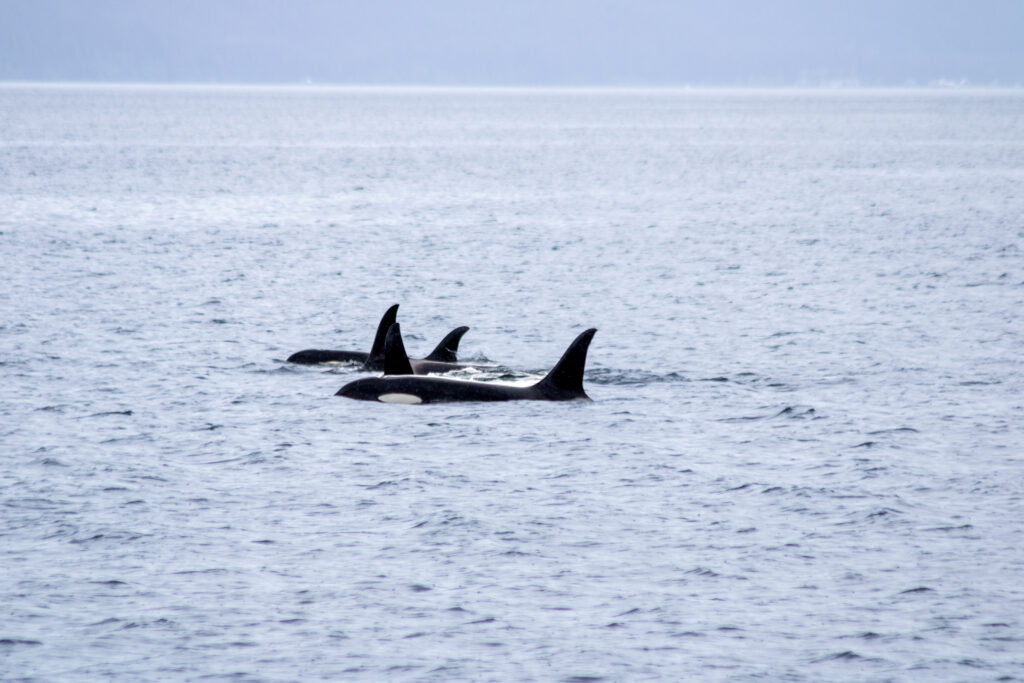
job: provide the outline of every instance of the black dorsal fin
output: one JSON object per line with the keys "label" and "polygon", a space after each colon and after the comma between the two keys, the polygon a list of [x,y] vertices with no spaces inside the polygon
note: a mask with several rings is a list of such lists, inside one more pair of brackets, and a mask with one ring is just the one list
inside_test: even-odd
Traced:
{"label": "black dorsal fin", "polygon": [[534,387],[556,398],[587,398],[583,388],[583,375],[588,349],[593,337],[596,332],[596,328],[591,328],[582,333],[571,343],[558,362],[545,377]]}
{"label": "black dorsal fin", "polygon": [[378,370],[382,368],[384,360],[385,350],[385,342],[387,334],[391,326],[396,323],[399,304],[394,304],[385,312],[379,323],[369,355],[364,365],[367,369]]}
{"label": "black dorsal fin", "polygon": [[458,360],[457,355],[459,344],[462,337],[470,328],[466,326],[461,326],[452,330],[424,360],[441,362],[454,363]]}
{"label": "black dorsal fin", "polygon": [[389,329],[386,336],[384,348],[384,365],[383,369],[384,375],[410,375],[414,374],[404,346],[399,323],[394,323]]}

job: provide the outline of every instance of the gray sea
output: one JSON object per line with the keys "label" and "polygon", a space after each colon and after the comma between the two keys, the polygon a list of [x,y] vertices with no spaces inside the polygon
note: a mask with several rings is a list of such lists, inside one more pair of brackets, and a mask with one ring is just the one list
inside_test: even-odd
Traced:
{"label": "gray sea", "polygon": [[[312,681],[1010,681],[1024,674],[1024,90],[484,90],[2,85],[0,106],[0,679],[32,681],[157,680]],[[495,367],[461,374],[482,381],[534,381],[550,368],[579,331],[597,326],[584,380],[593,402],[387,405],[334,397],[339,387],[366,374],[351,366],[297,366],[284,359],[306,347],[368,350],[378,319],[395,302],[410,353],[425,355],[451,327],[469,325],[460,355]]]}

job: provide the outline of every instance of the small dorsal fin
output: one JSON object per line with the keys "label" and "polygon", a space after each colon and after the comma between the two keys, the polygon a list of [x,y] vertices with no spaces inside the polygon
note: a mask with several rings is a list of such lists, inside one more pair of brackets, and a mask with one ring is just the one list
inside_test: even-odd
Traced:
{"label": "small dorsal fin", "polygon": [[410,375],[414,374],[404,346],[399,323],[393,323],[387,333],[384,346],[384,365],[383,369],[384,375]]}
{"label": "small dorsal fin", "polygon": [[380,369],[384,361],[385,345],[386,336],[391,326],[396,323],[399,304],[394,304],[385,312],[379,323],[369,355],[364,364],[367,369]]}
{"label": "small dorsal fin", "polygon": [[441,362],[454,363],[458,360],[457,355],[459,344],[462,337],[470,328],[466,326],[461,326],[452,330],[424,360]]}
{"label": "small dorsal fin", "polygon": [[569,346],[559,361],[541,381],[537,384],[536,388],[549,394],[555,394],[562,398],[569,398],[574,397],[587,398],[583,388],[583,376],[588,348],[593,337],[596,332],[596,328],[591,328],[580,334]]}

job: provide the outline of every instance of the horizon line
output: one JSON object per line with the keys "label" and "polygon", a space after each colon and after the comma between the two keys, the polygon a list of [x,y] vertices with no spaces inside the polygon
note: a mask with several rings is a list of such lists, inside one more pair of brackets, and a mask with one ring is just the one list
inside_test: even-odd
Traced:
{"label": "horizon line", "polygon": [[121,88],[144,87],[156,88],[239,89],[300,89],[397,91],[401,90],[446,91],[484,90],[495,91],[639,91],[643,92],[660,91],[894,91],[905,90],[946,92],[977,91],[1011,91],[1024,89],[1022,84],[978,84],[942,79],[925,83],[909,83],[898,85],[869,85],[840,81],[831,81],[814,84],[800,83],[767,85],[703,84],[631,84],[609,85],[577,84],[568,85],[546,84],[512,84],[346,83],[306,81],[256,82],[228,81],[117,81],[95,80],[13,80],[0,79],[0,87],[104,87]]}

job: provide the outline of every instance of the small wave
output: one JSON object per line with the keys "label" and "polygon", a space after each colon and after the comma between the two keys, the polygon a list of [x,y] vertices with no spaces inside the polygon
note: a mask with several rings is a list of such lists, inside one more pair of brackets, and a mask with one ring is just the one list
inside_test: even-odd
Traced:
{"label": "small wave", "polygon": [[965,658],[958,661],[957,663],[962,666],[966,666],[971,668],[986,669],[994,668],[982,660],[971,658]]}
{"label": "small wave", "polygon": [[934,527],[923,529],[923,531],[953,532],[954,531],[970,531],[974,529],[973,525],[969,524],[964,524],[957,526],[946,526]]}
{"label": "small wave", "polygon": [[114,530],[104,533],[93,533],[92,535],[73,538],[68,542],[74,545],[81,545],[90,544],[97,541],[131,542],[151,536],[150,534],[125,530]]}
{"label": "small wave", "polygon": [[816,662],[835,661],[851,661],[864,659],[862,656],[850,650],[848,650],[829,654],[816,660]]}
{"label": "small wave", "polygon": [[703,378],[698,381],[719,382],[732,382],[740,385],[755,388],[765,387],[771,389],[781,392],[792,392],[797,388],[796,385],[786,382],[780,381],[775,378],[764,376],[748,371],[744,371],[731,376],[718,376]]}
{"label": "small wave", "polygon": [[796,406],[787,406],[773,417],[787,417],[797,419],[813,418],[817,417],[815,409],[810,407]]}
{"label": "small wave", "polygon": [[41,645],[42,641],[30,639],[8,638],[0,638],[0,646],[11,647],[15,646],[28,645],[32,646],[37,645]]}
{"label": "small wave", "polygon": [[481,366],[498,365],[486,356],[480,353],[467,356],[459,356],[458,361],[460,363],[467,363],[476,366]]}
{"label": "small wave", "polygon": [[893,508],[883,507],[871,512],[867,515],[867,519],[876,520],[902,514],[902,511]]}
{"label": "small wave", "polygon": [[609,368],[600,368],[586,371],[585,376],[586,381],[601,385],[643,385],[670,382],[690,382],[690,379],[675,371],[667,373],[656,373],[645,370],[633,369],[624,370]]}
{"label": "small wave", "polygon": [[816,412],[815,408],[804,406],[787,406],[776,412],[763,415],[745,416],[719,419],[718,421],[726,423],[740,423],[761,420],[781,418],[796,419],[823,419]]}
{"label": "small wave", "polygon": [[839,638],[855,638],[865,640],[873,640],[877,639],[882,638],[882,635],[876,632],[869,631],[865,631],[853,635],[847,636],[842,636]]}
{"label": "small wave", "polygon": [[704,567],[697,567],[687,571],[684,573],[688,574],[707,577],[716,578],[721,576],[720,574],[708,568]]}
{"label": "small wave", "polygon": [[909,433],[919,433],[919,430],[909,427],[901,427],[899,428],[885,429],[868,432],[868,435],[873,436],[898,433],[904,432]]}
{"label": "small wave", "polygon": [[21,498],[19,499],[13,499],[5,500],[3,504],[6,507],[18,509],[45,510],[54,510],[59,509],[66,505],[66,501],[57,501],[45,498]]}

